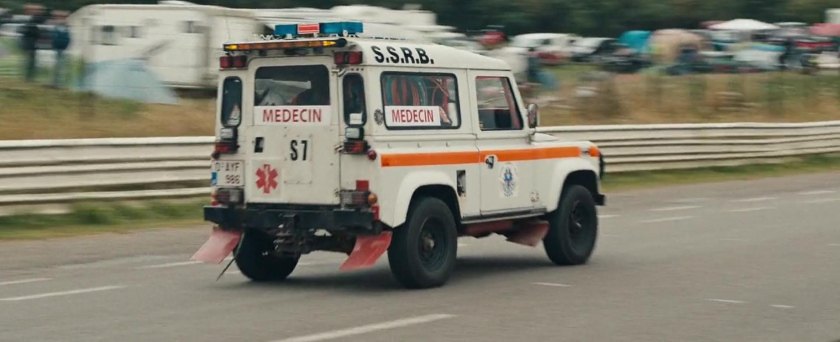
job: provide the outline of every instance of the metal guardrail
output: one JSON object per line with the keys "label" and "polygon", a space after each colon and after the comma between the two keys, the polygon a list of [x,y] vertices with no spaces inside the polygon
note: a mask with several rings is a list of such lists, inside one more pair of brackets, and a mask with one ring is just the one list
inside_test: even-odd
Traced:
{"label": "metal guardrail", "polygon": [[[102,191],[103,188],[115,189],[140,188],[151,185],[209,182],[209,156],[213,137],[172,137],[168,138],[128,138],[0,141],[0,207],[42,204],[66,203],[85,200],[154,199],[207,196],[209,189],[205,187],[188,187],[154,190],[122,190]],[[758,123],[626,125],[541,127],[538,132],[554,135],[564,140],[589,140],[598,144],[607,160],[607,173],[745,164],[782,161],[786,158],[805,155],[840,152],[840,121],[774,124]]]}

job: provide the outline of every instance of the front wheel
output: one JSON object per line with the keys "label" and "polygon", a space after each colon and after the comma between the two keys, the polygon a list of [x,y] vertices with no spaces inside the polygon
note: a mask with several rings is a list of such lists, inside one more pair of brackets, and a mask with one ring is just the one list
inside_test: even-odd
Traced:
{"label": "front wheel", "polygon": [[390,268],[396,279],[406,287],[411,288],[429,288],[443,285],[448,279],[455,265],[457,249],[457,232],[452,212],[444,202],[436,198],[423,198],[412,204],[406,223],[402,226],[394,230],[392,241],[388,251],[388,256]]}
{"label": "front wheel", "polygon": [[259,282],[284,280],[290,275],[295,268],[299,260],[299,256],[278,256],[273,254],[273,244],[270,238],[258,232],[249,231],[243,234],[241,243],[236,252],[236,256],[235,261],[242,274],[251,280]]}
{"label": "front wheel", "polygon": [[586,263],[594,250],[596,242],[598,225],[596,208],[592,193],[586,188],[579,185],[573,185],[565,189],[557,209],[549,214],[549,231],[543,240],[546,252],[551,261],[559,265],[577,265]]}

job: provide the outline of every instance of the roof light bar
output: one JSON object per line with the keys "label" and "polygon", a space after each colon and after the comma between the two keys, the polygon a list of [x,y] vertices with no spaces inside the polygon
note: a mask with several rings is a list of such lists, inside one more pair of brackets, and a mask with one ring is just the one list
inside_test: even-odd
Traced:
{"label": "roof light bar", "polygon": [[223,49],[226,51],[244,51],[267,50],[278,50],[296,48],[317,48],[336,47],[338,48],[346,46],[347,41],[342,38],[335,39],[301,40],[279,41],[252,42],[250,43],[238,43],[224,44]]}
{"label": "roof light bar", "polygon": [[343,22],[310,23],[292,24],[281,24],[275,25],[274,35],[286,39],[291,39],[301,35],[327,36],[334,35],[342,36],[349,35],[356,35],[363,32],[363,22],[341,21]]}

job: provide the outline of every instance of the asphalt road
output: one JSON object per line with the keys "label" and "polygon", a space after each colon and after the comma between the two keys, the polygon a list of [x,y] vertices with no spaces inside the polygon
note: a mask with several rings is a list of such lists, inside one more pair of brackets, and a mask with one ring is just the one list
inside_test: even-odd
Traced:
{"label": "asphalt road", "polygon": [[372,270],[338,273],[339,254],[315,254],[306,257],[287,283],[251,284],[234,270],[216,282],[221,266],[189,263],[188,256],[203,243],[209,228],[163,230],[40,241],[0,243],[0,340],[7,341],[446,341],[834,341],[840,339],[840,172],[803,176],[666,188],[610,194],[607,207],[601,209],[601,233],[597,251],[588,266],[554,267],[540,249],[510,244],[497,237],[461,240],[456,274],[444,288],[418,291],[403,290],[391,277],[384,259]]}

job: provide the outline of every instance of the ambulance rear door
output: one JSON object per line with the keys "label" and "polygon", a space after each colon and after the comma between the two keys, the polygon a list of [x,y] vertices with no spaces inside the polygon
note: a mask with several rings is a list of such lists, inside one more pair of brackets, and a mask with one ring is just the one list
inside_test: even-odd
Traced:
{"label": "ambulance rear door", "polygon": [[323,56],[254,59],[249,66],[252,81],[252,94],[245,94],[253,98],[250,125],[247,134],[251,143],[249,147],[245,176],[246,192],[245,198],[248,203],[271,203],[333,205],[339,203],[338,193],[340,176],[339,171],[339,116],[337,109],[337,82],[330,69],[332,58]]}

